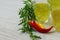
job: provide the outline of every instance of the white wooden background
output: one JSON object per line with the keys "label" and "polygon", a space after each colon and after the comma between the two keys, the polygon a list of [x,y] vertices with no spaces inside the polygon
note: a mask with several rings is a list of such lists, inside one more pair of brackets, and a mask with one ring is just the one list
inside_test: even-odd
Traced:
{"label": "white wooden background", "polygon": [[[23,4],[22,0],[0,0],[0,40],[31,40],[28,34],[24,33],[26,34],[22,34],[21,32],[17,31],[19,27],[18,25],[19,21],[19,17],[18,14],[19,8],[23,7],[23,6],[22,2]],[[60,33],[55,32],[53,33],[48,34],[36,33],[38,34],[43,38],[40,40],[60,40]]]}

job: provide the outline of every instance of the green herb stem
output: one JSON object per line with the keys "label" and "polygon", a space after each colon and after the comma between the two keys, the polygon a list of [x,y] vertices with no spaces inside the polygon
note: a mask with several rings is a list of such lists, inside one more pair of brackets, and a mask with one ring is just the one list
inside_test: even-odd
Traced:
{"label": "green herb stem", "polygon": [[[18,30],[22,30],[23,33],[24,33],[26,32],[29,33],[31,38],[32,38],[32,40],[35,40],[36,38],[42,38],[38,36],[33,34],[34,29],[33,28],[31,28],[31,26],[28,23],[29,20],[36,20],[35,15],[34,15],[33,3],[32,3],[32,0],[27,0],[27,1],[24,1],[25,6],[22,8],[20,9],[19,14],[21,20],[20,21],[19,25],[22,25],[23,27],[21,29]],[[22,18],[22,19],[21,19]]]}

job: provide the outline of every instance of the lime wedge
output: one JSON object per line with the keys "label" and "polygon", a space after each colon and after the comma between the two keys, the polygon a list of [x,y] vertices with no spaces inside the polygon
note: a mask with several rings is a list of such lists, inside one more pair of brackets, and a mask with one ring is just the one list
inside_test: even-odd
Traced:
{"label": "lime wedge", "polygon": [[40,21],[45,22],[48,18],[50,14],[50,9],[48,4],[44,3],[37,3],[35,4],[34,5],[34,12],[37,20]]}

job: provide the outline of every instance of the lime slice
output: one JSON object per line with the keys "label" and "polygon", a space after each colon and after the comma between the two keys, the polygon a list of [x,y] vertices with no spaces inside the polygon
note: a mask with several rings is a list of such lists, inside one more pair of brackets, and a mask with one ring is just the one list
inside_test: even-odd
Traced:
{"label": "lime slice", "polygon": [[52,9],[60,8],[60,0],[48,0],[48,1],[52,7]]}
{"label": "lime slice", "polygon": [[60,32],[60,9],[56,9],[52,11],[53,23],[55,25],[56,31]]}
{"label": "lime slice", "polygon": [[37,20],[40,21],[45,22],[48,18],[50,14],[50,9],[48,4],[44,3],[37,3],[35,4],[34,5],[34,12]]}

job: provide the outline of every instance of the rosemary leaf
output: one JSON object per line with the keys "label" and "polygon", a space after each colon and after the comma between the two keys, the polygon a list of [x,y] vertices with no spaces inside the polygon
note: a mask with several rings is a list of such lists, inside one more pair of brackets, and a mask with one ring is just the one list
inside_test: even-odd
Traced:
{"label": "rosemary leaf", "polygon": [[[40,38],[40,37],[36,35],[35,36],[33,32],[34,30],[28,23],[29,20],[36,20],[34,12],[32,0],[26,0],[28,1],[24,1],[25,6],[19,10],[19,14],[21,21],[20,19],[20,23],[17,25],[22,25],[23,27],[18,30],[22,30],[23,33],[28,32],[26,33],[30,33],[29,34],[32,39],[33,40],[37,39],[35,38]],[[23,19],[21,19],[21,18],[22,18]]]}

